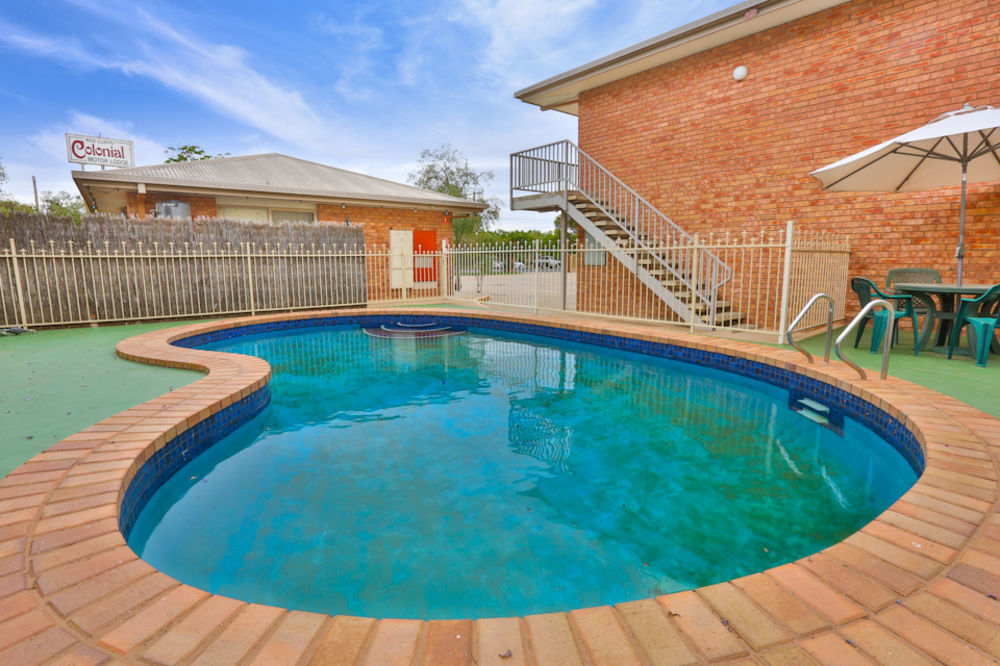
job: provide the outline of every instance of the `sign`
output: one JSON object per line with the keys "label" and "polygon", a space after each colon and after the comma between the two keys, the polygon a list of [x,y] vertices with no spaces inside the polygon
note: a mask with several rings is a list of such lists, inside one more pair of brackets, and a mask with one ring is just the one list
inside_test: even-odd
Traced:
{"label": "sign", "polygon": [[66,133],[66,142],[68,161],[74,163],[118,167],[134,167],[134,159],[133,142],[129,140],[114,139],[72,134]]}

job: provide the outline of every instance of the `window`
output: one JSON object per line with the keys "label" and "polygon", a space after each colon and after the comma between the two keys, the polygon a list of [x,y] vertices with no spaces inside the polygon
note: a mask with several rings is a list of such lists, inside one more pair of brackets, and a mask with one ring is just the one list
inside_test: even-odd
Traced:
{"label": "window", "polygon": [[156,217],[162,217],[180,219],[191,219],[190,204],[186,202],[171,200],[156,203]]}
{"label": "window", "polygon": [[268,223],[268,211],[266,208],[246,207],[234,207],[228,206],[226,207],[219,207],[217,214],[219,218],[248,221],[259,223]]}
{"label": "window", "polygon": [[307,211],[303,211],[281,210],[271,209],[271,218],[273,222],[278,223],[290,222],[293,223],[310,223],[314,221],[314,213]]}

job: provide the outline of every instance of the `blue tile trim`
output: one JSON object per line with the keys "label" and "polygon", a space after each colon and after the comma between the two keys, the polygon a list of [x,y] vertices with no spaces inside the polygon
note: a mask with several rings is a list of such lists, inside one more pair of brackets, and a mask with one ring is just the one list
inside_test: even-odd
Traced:
{"label": "blue tile trim", "polygon": [[[376,326],[398,322],[410,324],[433,322],[455,327],[470,327],[511,332],[564,340],[642,354],[709,367],[769,383],[825,404],[875,432],[900,452],[919,477],[925,466],[923,451],[915,436],[898,420],[874,405],[844,390],[790,371],[747,359],[666,343],[645,341],[626,337],[565,329],[548,325],[464,317],[460,315],[395,314],[365,313],[339,316],[266,322],[198,334],[173,342],[177,346],[193,348],[213,341],[261,333],[337,325]],[[137,515],[148,499],[172,473],[196,455],[257,414],[270,400],[270,388],[266,386],[247,398],[209,418],[170,442],[139,470],[126,492],[119,518],[122,531],[127,537]]]}
{"label": "blue tile trim", "polygon": [[119,528],[127,540],[139,514],[152,495],[178,470],[205,450],[261,412],[270,402],[270,386],[266,385],[255,392],[198,423],[170,441],[139,468],[125,492],[119,511]]}

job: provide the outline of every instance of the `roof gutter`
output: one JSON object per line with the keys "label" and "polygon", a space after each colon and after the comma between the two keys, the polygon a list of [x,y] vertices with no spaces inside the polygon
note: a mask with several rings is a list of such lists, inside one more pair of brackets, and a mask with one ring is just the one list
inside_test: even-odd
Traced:
{"label": "roof gutter", "polygon": [[454,209],[464,211],[482,211],[489,207],[485,204],[456,198],[452,201],[397,197],[389,195],[374,195],[366,197],[353,193],[321,192],[274,187],[258,187],[246,185],[231,187],[216,183],[203,183],[178,179],[144,177],[140,179],[124,176],[111,171],[97,172],[74,171],[70,175],[89,204],[93,204],[84,190],[88,187],[107,187],[129,191],[136,191],[138,182],[144,183],[149,191],[182,191],[186,193],[210,196],[241,194],[266,194],[297,199],[310,199],[318,202],[333,201],[337,203],[356,202],[360,205],[384,204],[394,207],[407,207],[414,206],[432,209]]}

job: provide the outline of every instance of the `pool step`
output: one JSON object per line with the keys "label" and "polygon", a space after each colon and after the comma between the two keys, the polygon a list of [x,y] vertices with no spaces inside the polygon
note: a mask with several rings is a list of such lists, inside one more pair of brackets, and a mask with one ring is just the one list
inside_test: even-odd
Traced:
{"label": "pool step", "polygon": [[407,338],[411,339],[418,338],[429,338],[446,337],[460,334],[465,332],[465,328],[457,328],[446,325],[441,325],[437,322],[407,323],[397,321],[393,324],[384,324],[378,327],[366,327],[362,329],[368,336],[383,338]]}
{"label": "pool step", "polygon": [[789,408],[796,413],[823,427],[827,428],[839,435],[843,436],[844,415],[837,410],[797,391],[789,390]]}
{"label": "pool step", "polygon": [[823,426],[828,426],[830,422],[826,417],[808,408],[803,408],[795,411],[797,413]]}

